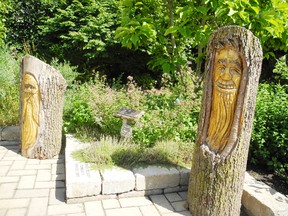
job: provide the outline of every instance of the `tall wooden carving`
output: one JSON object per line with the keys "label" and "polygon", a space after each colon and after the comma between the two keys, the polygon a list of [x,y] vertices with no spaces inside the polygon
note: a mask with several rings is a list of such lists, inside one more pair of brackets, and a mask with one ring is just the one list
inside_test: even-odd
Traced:
{"label": "tall wooden carving", "polygon": [[62,117],[64,97],[64,92],[66,88],[66,82],[60,73],[50,66],[32,56],[27,55],[22,59],[21,72],[21,142],[21,149],[22,155],[28,158],[35,158],[42,159],[51,158],[59,153],[61,148],[62,134]]}
{"label": "tall wooden carving", "polygon": [[235,26],[229,26],[221,28],[215,32],[210,39],[207,49],[207,58],[205,68],[205,78],[201,112],[198,125],[198,132],[190,178],[187,201],[189,209],[194,216],[236,216],[240,214],[241,200],[249,146],[256,99],[256,96],[262,61],[262,49],[258,39],[249,31],[244,28]]}

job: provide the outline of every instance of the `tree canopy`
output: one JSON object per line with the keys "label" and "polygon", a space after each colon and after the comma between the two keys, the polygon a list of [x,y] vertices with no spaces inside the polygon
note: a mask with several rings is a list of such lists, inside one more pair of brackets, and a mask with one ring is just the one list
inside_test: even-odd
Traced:
{"label": "tree canopy", "polygon": [[[207,43],[210,34],[219,27],[227,25],[239,25],[251,30],[260,40],[264,50],[264,58],[274,57],[276,51],[287,52],[288,36],[288,5],[287,0],[199,0],[195,1],[191,0],[91,0],[28,0],[24,1],[18,0],[5,0],[0,2],[0,44],[9,44],[26,51],[47,59],[57,58],[70,61],[73,65],[79,65],[88,71],[99,70],[109,73],[109,68],[117,68],[113,61],[118,63],[119,56],[133,57],[138,56],[137,61],[144,58],[149,68],[142,66],[138,73],[144,73],[150,70],[168,73],[173,77],[179,77],[185,70],[187,62],[195,63],[196,71],[200,72]],[[132,68],[121,67],[118,76],[123,72],[131,73]]]}

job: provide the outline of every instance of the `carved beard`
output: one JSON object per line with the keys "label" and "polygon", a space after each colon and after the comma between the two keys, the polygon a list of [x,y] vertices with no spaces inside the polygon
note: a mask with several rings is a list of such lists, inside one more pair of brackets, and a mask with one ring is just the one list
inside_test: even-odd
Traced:
{"label": "carved beard", "polygon": [[39,95],[36,93],[24,92],[23,95],[23,110],[22,117],[23,121],[22,126],[22,149],[23,153],[34,145],[36,141],[38,133],[39,117]]}
{"label": "carved beard", "polygon": [[228,141],[231,129],[233,123],[234,113],[236,101],[236,92],[227,94],[214,89],[213,93],[212,102],[212,106],[208,131],[207,141],[211,149],[216,153],[220,153],[225,147]]}

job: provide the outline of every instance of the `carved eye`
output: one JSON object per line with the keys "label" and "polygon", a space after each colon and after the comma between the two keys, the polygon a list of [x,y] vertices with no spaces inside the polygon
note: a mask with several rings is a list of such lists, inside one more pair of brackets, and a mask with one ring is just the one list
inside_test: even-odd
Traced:
{"label": "carved eye", "polygon": [[218,69],[222,72],[224,72],[226,68],[227,67],[223,66]]}
{"label": "carved eye", "polygon": [[230,72],[239,74],[240,76],[241,72],[240,70],[235,68],[231,68],[230,71]]}

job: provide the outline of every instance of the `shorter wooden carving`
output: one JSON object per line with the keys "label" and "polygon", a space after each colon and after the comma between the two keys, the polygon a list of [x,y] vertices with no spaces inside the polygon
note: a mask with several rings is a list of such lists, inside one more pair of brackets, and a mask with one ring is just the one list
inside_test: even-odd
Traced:
{"label": "shorter wooden carving", "polygon": [[39,86],[36,80],[32,74],[28,73],[24,73],[23,79],[22,82],[22,108],[23,106],[22,113],[22,134],[21,147],[23,156],[27,157],[27,151],[34,146],[35,143],[38,135],[39,118],[40,104],[40,97]]}
{"label": "shorter wooden carving", "polygon": [[62,145],[62,119],[63,113],[64,93],[67,85],[65,80],[60,73],[49,65],[34,57],[27,54],[22,60],[21,65],[21,90],[20,95],[21,105],[20,109],[21,115],[20,125],[21,137],[21,151],[23,156],[27,158],[44,159],[52,158],[60,153]]}

